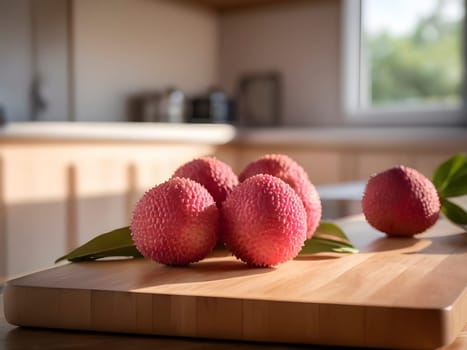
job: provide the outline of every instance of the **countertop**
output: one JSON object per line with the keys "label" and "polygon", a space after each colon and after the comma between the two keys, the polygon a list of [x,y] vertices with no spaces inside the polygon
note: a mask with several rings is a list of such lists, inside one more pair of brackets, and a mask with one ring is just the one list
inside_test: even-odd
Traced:
{"label": "countertop", "polygon": [[169,142],[222,144],[237,143],[256,145],[280,145],[322,147],[386,148],[417,148],[442,150],[451,148],[467,150],[467,128],[463,127],[298,127],[252,128],[238,127],[227,124],[178,124],[156,123],[92,123],[70,122],[25,122],[23,123],[10,123],[0,128],[0,142],[28,140],[43,141],[53,140],[58,141],[107,141],[130,142]]}

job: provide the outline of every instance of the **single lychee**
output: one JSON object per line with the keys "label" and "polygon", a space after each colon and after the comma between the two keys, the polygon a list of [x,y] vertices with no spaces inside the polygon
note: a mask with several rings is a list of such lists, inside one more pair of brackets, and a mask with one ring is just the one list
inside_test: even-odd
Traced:
{"label": "single lychee", "polygon": [[132,238],[136,247],[144,257],[149,258],[160,263],[170,265],[186,265],[201,260],[211,252],[217,242],[219,233],[219,212],[214,200],[207,190],[200,184],[192,180],[184,178],[172,178],[146,192],[137,204],[133,212],[131,227]]}
{"label": "single lychee", "polygon": [[221,210],[221,238],[229,250],[238,258],[252,266],[265,267],[279,264],[295,257],[299,252],[305,241],[307,227],[305,210],[299,197],[290,186],[278,178],[270,175],[261,174],[249,178],[237,186],[227,198]]}
{"label": "single lychee", "polygon": [[307,173],[299,164],[286,155],[280,154],[267,154],[248,164],[238,177],[241,182],[254,175],[261,174],[268,174],[280,178],[292,187],[302,201],[307,215],[307,239],[311,238],[319,224],[321,218],[322,210],[321,201],[319,195],[314,186],[310,181]]}
{"label": "single lychee", "polygon": [[397,166],[372,176],[368,182],[362,200],[362,209],[368,223],[378,230],[383,232],[390,236],[412,236],[422,232],[434,225],[438,218],[440,210],[440,201],[436,190],[433,184],[423,175],[416,170],[405,166]]}
{"label": "single lychee", "polygon": [[232,190],[238,183],[238,178],[229,165],[213,157],[200,157],[184,164],[177,169],[173,175],[173,177],[180,177],[192,179],[205,187],[213,197],[219,209],[223,202]]}

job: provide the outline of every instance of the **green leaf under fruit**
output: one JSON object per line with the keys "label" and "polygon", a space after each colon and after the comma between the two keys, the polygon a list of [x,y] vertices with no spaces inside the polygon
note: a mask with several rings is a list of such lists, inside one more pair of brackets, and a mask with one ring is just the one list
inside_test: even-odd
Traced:
{"label": "green leaf under fruit", "polygon": [[441,210],[446,217],[451,221],[459,225],[467,225],[467,212],[462,208],[456,204],[449,200],[444,198],[441,198]]}
{"label": "green leaf under fruit", "polygon": [[321,222],[319,226],[311,239],[306,240],[299,255],[303,255],[324,252],[347,253],[358,253],[358,249],[353,246],[349,239],[341,229],[336,224],[329,222]]}
{"label": "green leaf under fruit", "polygon": [[467,194],[467,154],[460,153],[453,156],[438,166],[434,172],[432,179],[432,181],[436,188],[441,198],[460,196]]}
{"label": "green leaf under fruit", "polygon": [[126,257],[140,257],[142,256],[136,248],[131,237],[130,227],[123,227],[97,236],[88,242],[67,254],[57,259],[55,263],[59,262],[63,260],[68,260],[73,262],[89,260],[95,260],[100,258],[109,257],[125,256]]}
{"label": "green leaf under fruit", "polygon": [[[136,248],[132,239],[129,227],[124,227],[100,235],[62,257],[58,258],[55,263],[65,260],[73,262],[94,260],[107,257],[118,257],[122,256],[129,257],[140,257],[142,256]],[[322,222],[317,229],[312,238],[306,241],[300,253],[302,255],[323,252],[348,253],[357,253],[358,251],[351,243],[343,231],[335,224],[328,222]]]}
{"label": "green leaf under fruit", "polygon": [[350,243],[349,239],[345,234],[343,230],[337,225],[331,222],[322,221],[319,225],[315,232],[314,237],[317,237],[321,235],[330,235],[348,242]]}

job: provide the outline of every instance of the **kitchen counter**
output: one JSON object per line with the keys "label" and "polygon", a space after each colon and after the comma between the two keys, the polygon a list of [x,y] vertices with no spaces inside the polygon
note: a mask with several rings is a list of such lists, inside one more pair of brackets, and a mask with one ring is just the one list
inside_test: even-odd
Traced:
{"label": "kitchen counter", "polygon": [[47,141],[51,140],[62,141],[144,141],[171,142],[183,142],[187,143],[196,142],[223,144],[230,142],[237,137],[237,131],[233,126],[224,124],[187,124],[147,123],[71,123],[41,122],[39,123],[30,122],[26,123],[10,123],[0,129],[0,141],[28,140]]}
{"label": "kitchen counter", "polygon": [[435,149],[439,151],[452,148],[463,148],[467,151],[467,128],[459,127],[357,127],[292,127],[270,128],[241,128],[226,124],[178,124],[156,123],[83,123],[27,122],[25,123],[12,123],[0,128],[0,141],[27,140],[87,141],[152,142],[161,142],[208,143],[219,145],[234,143],[238,143],[250,145],[284,145],[334,148],[339,147],[349,147],[359,149],[377,148],[382,149],[402,149],[412,148]]}

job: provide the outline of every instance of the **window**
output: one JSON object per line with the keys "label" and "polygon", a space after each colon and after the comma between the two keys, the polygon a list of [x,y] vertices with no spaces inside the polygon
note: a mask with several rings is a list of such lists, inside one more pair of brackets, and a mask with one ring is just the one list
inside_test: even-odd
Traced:
{"label": "window", "polygon": [[466,121],[463,108],[465,71],[464,42],[465,0],[345,0],[344,5],[343,42],[344,104],[346,114],[351,122],[377,124],[459,124]]}

